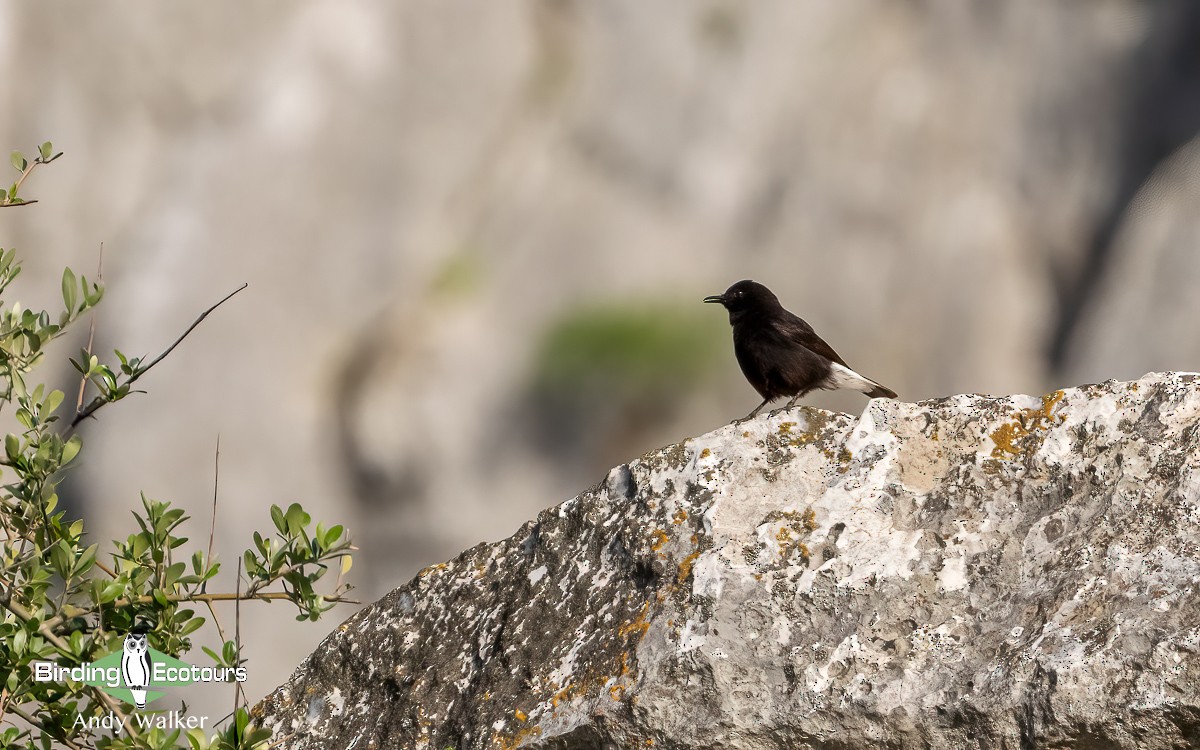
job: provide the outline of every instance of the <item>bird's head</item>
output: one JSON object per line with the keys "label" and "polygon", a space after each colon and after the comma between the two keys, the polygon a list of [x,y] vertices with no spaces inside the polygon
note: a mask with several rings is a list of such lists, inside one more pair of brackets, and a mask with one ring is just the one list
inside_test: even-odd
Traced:
{"label": "bird's head", "polygon": [[730,313],[760,309],[772,309],[779,306],[779,302],[776,296],[765,286],[752,280],[743,280],[731,285],[722,295],[714,295],[704,298],[704,303],[718,303],[725,307]]}

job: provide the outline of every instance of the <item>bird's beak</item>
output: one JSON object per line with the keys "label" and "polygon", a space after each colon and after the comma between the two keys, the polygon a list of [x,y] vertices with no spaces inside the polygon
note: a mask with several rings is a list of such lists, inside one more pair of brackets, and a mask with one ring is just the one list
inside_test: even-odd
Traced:
{"label": "bird's beak", "polygon": [[705,303],[713,303],[724,304],[725,299],[723,295],[713,295],[704,298],[703,301]]}

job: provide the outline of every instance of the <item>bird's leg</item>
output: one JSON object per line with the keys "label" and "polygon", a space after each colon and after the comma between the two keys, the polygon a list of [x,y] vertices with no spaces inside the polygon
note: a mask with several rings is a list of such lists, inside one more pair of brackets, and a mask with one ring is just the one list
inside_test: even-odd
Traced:
{"label": "bird's leg", "polygon": [[802,394],[799,393],[789,400],[785,406],[786,409],[789,409],[795,406]]}
{"label": "bird's leg", "polygon": [[740,419],[736,419],[730,424],[740,424],[754,418],[764,406],[768,404],[773,399],[766,398],[746,416]]}

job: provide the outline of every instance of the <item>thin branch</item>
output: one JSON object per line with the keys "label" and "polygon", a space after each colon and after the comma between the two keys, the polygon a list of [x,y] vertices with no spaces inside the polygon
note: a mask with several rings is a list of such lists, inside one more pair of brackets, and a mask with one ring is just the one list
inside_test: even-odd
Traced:
{"label": "thin branch", "polygon": [[216,443],[214,458],[214,482],[213,493],[212,516],[208,546],[206,558],[206,563],[211,565],[212,550],[214,542],[218,499],[219,475],[220,441],[220,434],[218,433]]}
{"label": "thin branch", "polygon": [[[241,591],[240,587],[241,581],[242,559],[239,555],[237,571],[235,579],[235,592],[237,595],[235,602],[235,653],[236,659],[235,666],[241,663],[240,644],[240,615]],[[233,709],[235,714],[238,708],[239,694],[235,689]]]}
{"label": "thin branch", "polygon": [[[217,628],[222,644],[227,640],[224,629],[221,624],[215,608],[212,602],[204,602],[212,617],[213,621]],[[248,704],[248,700],[242,683],[235,680],[235,709],[236,711],[237,699],[236,693],[240,691],[243,702]]]}
{"label": "thin branch", "polygon": [[[165,351],[144,367],[139,367],[124,385],[131,385],[166,357],[210,314],[235,295],[246,288],[248,284],[244,284],[204,311]],[[70,426],[72,428],[76,427],[79,423],[88,418],[104,405],[112,402],[98,396],[82,411],[77,413]]]}
{"label": "thin branch", "polygon": [[[93,311],[91,317],[89,331],[89,336],[86,351],[89,359],[92,354],[96,324],[97,313]],[[82,408],[88,379],[85,375],[81,377],[81,382],[79,388],[75,412],[78,414]],[[100,284],[102,279],[104,243],[100,244],[96,283]]]}
{"label": "thin branch", "polygon": [[[60,152],[45,160],[39,156],[32,161],[27,163],[26,167],[12,189],[12,195],[16,196],[19,192],[20,187],[36,167],[42,164],[49,164],[64,154]],[[13,207],[33,204],[39,202],[36,200],[24,200],[19,198],[15,198],[10,201],[6,192],[1,202],[0,200],[0,208],[7,207]]]}
{"label": "thin branch", "polygon": [[[295,594],[280,591],[270,592],[249,591],[242,593],[220,593],[170,594],[164,595],[167,601],[177,603],[192,603],[199,602],[207,604],[214,602],[243,601],[274,601],[291,600]],[[132,598],[123,598],[115,600],[108,605],[114,609],[118,609],[136,604],[154,603],[158,600],[149,594]],[[319,595],[321,600],[328,603],[360,605],[360,601],[348,598],[335,594]],[[47,619],[43,623],[44,628],[51,629],[65,622],[68,618],[61,614]],[[98,611],[93,609],[83,609],[72,615],[83,617]],[[3,597],[0,597],[0,605],[4,605]]]}
{"label": "thin branch", "polygon": [[[29,714],[17,706],[11,706],[8,710],[39,730],[46,735],[54,736],[48,727],[42,722],[35,717]],[[63,735],[64,736],[54,738],[74,750],[82,750],[82,747]]]}
{"label": "thin branch", "polygon": [[[294,596],[286,592],[262,592],[258,593],[231,593],[169,594],[164,597],[170,602],[183,603],[193,602],[248,601],[254,600],[262,601],[286,600]],[[132,598],[124,598],[113,601],[110,606],[118,608],[140,603],[150,603],[156,601],[154,596],[144,595]],[[320,595],[321,599],[326,602],[356,604],[360,602],[333,595]]]}
{"label": "thin branch", "polygon": [[[48,164],[62,156],[62,151],[47,159],[39,157],[28,163],[26,167],[17,181],[12,192],[14,196],[18,194],[21,186],[26,179],[36,167],[42,164]],[[17,199],[15,202],[3,204],[6,205],[26,205],[37,202],[36,200],[28,201]]]}

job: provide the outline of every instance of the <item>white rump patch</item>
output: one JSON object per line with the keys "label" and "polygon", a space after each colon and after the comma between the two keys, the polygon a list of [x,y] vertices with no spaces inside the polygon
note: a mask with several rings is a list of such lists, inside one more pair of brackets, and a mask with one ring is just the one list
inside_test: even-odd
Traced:
{"label": "white rump patch", "polygon": [[879,386],[879,384],[859,374],[854,371],[835,362],[830,362],[831,372],[823,382],[822,388],[832,390],[848,388],[862,392],[868,392]]}

